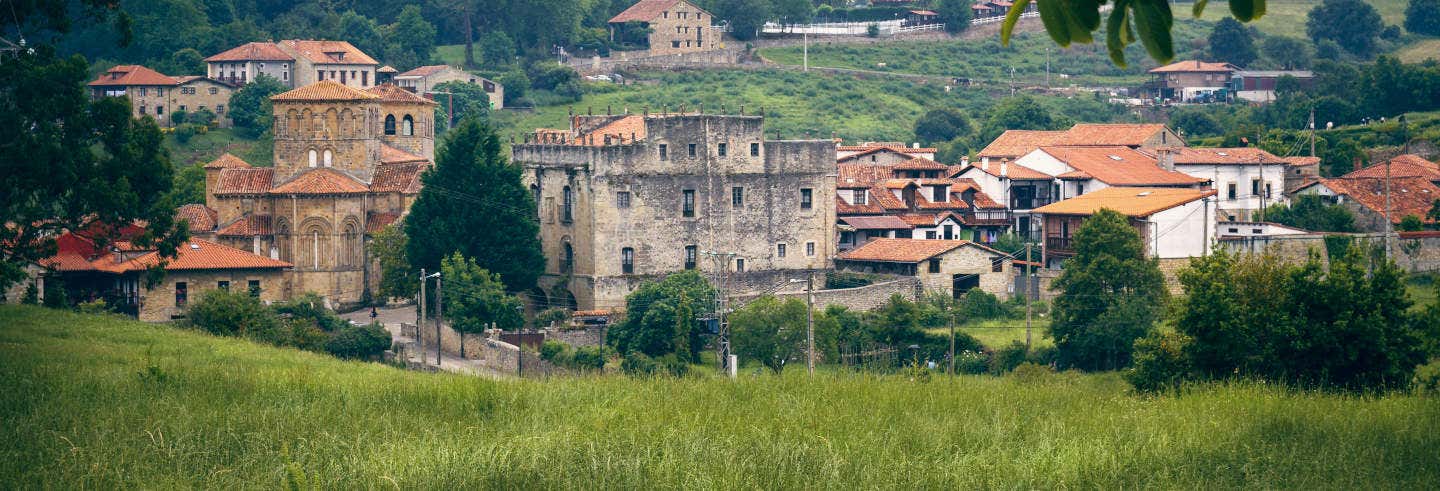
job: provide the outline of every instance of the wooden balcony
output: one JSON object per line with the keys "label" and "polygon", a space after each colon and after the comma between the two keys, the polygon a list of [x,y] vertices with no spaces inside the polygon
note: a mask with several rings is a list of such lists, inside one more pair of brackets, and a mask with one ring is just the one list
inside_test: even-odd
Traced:
{"label": "wooden balcony", "polygon": [[1072,237],[1048,236],[1046,239],[1046,247],[1047,253],[1052,254],[1073,255],[1074,251]]}

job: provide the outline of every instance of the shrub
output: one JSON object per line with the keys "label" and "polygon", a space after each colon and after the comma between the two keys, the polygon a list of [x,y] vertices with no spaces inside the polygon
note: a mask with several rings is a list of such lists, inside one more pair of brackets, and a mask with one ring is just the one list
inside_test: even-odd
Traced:
{"label": "shrub", "polygon": [[390,333],[378,324],[372,324],[364,326],[351,326],[342,329],[325,343],[325,350],[336,357],[351,359],[376,359],[391,346],[392,340]]}
{"label": "shrub", "polygon": [[257,299],[246,293],[217,289],[205,292],[198,300],[190,304],[187,310],[187,315],[193,324],[212,334],[230,336],[238,336],[247,335],[253,332],[259,335],[278,329],[281,323],[274,313]]}
{"label": "shrub", "polygon": [[278,313],[299,321],[309,321],[324,331],[333,332],[348,326],[348,322],[341,318],[325,306],[325,300],[317,294],[310,291],[289,301],[275,305],[274,309]]}
{"label": "shrub", "polygon": [[622,363],[622,369],[626,374],[634,376],[648,376],[663,375],[680,376],[688,372],[689,367],[674,354],[669,354],[656,358],[652,358],[642,353],[636,352],[628,353]]}
{"label": "shrub", "polygon": [[1023,383],[1033,383],[1047,380],[1055,373],[1053,369],[1046,365],[1025,362],[1017,365],[1010,374],[1016,380]]}
{"label": "shrub", "polygon": [[867,26],[866,33],[867,37],[874,38],[879,37],[880,31],[877,24],[870,24]]}
{"label": "shrub", "polygon": [[172,124],[181,125],[187,122],[188,113],[183,110],[176,110],[171,113],[170,117]]}
{"label": "shrub", "polygon": [[998,375],[1011,371],[1021,364],[1026,362],[1027,358],[1027,352],[1025,344],[1019,341],[1014,341],[1010,345],[993,352],[990,357],[989,364],[989,369],[990,373]]}
{"label": "shrub", "polygon": [[1186,350],[1191,342],[1189,337],[1180,333],[1163,333],[1156,331],[1143,338],[1137,340],[1135,344],[1133,368],[1125,372],[1125,377],[1139,392],[1152,393],[1177,388],[1182,382],[1191,376],[1193,367]]}
{"label": "shrub", "polygon": [[1058,355],[1058,350],[1053,346],[1043,346],[1032,349],[1027,356],[1027,362],[1037,364],[1051,366],[1056,363]]}
{"label": "shrub", "polygon": [[1009,317],[1011,311],[994,295],[977,288],[966,292],[960,300],[961,304],[960,309],[963,316],[968,319],[992,319]]}
{"label": "shrub", "polygon": [[201,127],[201,131],[213,124],[216,118],[216,114],[208,109],[201,108],[187,116],[187,121],[200,127]]}
{"label": "shrub", "polygon": [[548,340],[543,342],[539,350],[539,353],[542,359],[553,362],[556,356],[566,351],[566,345],[557,341],[552,341]]}
{"label": "shrub", "polygon": [[1412,386],[1417,392],[1425,394],[1440,394],[1440,359],[1436,359],[1427,364],[1419,366],[1416,369],[1412,381]]}
{"label": "shrub", "polygon": [[596,370],[603,369],[606,361],[605,350],[603,346],[592,346],[588,347],[581,347],[575,350],[571,367],[582,370]]}
{"label": "shrub", "polygon": [[31,282],[26,287],[22,295],[21,302],[22,304],[31,305],[39,305],[39,291],[35,283]]}
{"label": "shrub", "polygon": [[547,309],[538,313],[535,317],[535,324],[540,327],[557,326],[564,326],[569,321],[570,315],[568,310],[563,308],[556,307]]}
{"label": "shrub", "polygon": [[968,374],[983,374],[989,372],[989,357],[982,352],[966,350],[957,352],[955,362],[955,369],[957,373]]}
{"label": "shrub", "polygon": [[86,314],[101,314],[108,313],[109,309],[107,303],[104,299],[96,299],[92,301],[82,302],[77,305],[77,311]]}
{"label": "shrub", "polygon": [[183,144],[188,143],[197,132],[195,126],[187,123],[188,124],[182,124],[176,127],[173,133],[174,137],[178,142]]}

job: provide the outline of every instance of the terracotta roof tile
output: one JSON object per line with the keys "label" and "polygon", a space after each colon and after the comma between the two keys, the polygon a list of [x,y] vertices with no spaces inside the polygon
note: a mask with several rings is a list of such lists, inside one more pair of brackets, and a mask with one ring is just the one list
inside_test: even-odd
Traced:
{"label": "terracotta roof tile", "polygon": [[177,248],[176,257],[167,259],[162,258],[158,252],[152,252],[128,261],[116,262],[110,257],[99,258],[91,263],[97,270],[118,273],[144,270],[163,262],[166,271],[233,269],[282,269],[292,267],[290,263],[272,259],[212,242],[199,239],[193,239]]}
{"label": "terracotta roof tile", "polygon": [[910,224],[899,218],[892,216],[853,216],[849,217],[840,217],[839,221],[843,222],[853,227],[858,230],[884,230],[907,229],[913,228]]}
{"label": "terracotta roof tile", "polygon": [[[1262,149],[1251,147],[1227,148],[1186,148],[1174,149],[1174,162],[1178,165],[1206,165],[1210,164],[1221,165],[1235,164],[1240,165],[1271,164],[1286,164],[1286,161]],[[1149,151],[1143,151],[1148,155],[1154,156],[1157,152]]]}
{"label": "terracotta roof tile", "polygon": [[[1005,163],[1005,177],[1018,180],[1048,180],[1053,178],[1054,176],[1012,162]],[[986,173],[995,176],[1001,176],[1001,172],[1002,162],[997,162],[993,160],[989,164],[989,168],[987,171],[983,163],[970,162],[970,167],[977,171]]]}
{"label": "terracotta roof tile", "polygon": [[[1390,178],[1403,177],[1422,177],[1434,181],[1440,181],[1440,164],[1429,161],[1412,154],[1406,154],[1389,159],[1389,174]],[[1382,162],[1344,175],[1345,178],[1386,178],[1386,162]]]}
{"label": "terracotta roof tile", "polygon": [[873,200],[869,200],[864,204],[848,204],[842,199],[836,196],[836,211],[837,215],[877,215],[885,213],[885,209]]}
{"label": "terracotta roof tile", "polygon": [[1131,217],[1143,217],[1216,194],[1216,190],[1181,188],[1109,187],[1040,207],[1033,210],[1035,214],[1090,215],[1101,209],[1110,209]]}
{"label": "terracotta roof tile", "polygon": [[373,234],[381,231],[391,224],[396,222],[402,215],[397,212],[368,212],[366,222],[366,233]]}
{"label": "terracotta roof tile", "polygon": [[948,166],[929,159],[916,157],[906,161],[896,164],[892,168],[895,170],[948,170]]}
{"label": "terracotta roof tile", "polygon": [[837,186],[842,189],[849,188],[868,188],[879,182],[889,179],[894,175],[891,167],[874,165],[858,164],[837,164]]}
{"label": "terracotta roof tile", "polygon": [[[1435,223],[1435,220],[1425,218],[1436,199],[1440,199],[1440,187],[1425,177],[1393,177],[1389,179],[1390,197],[1390,214],[1392,222],[1398,223],[1407,215],[1416,215],[1426,223]],[[1320,183],[1339,194],[1343,194],[1355,202],[1383,217],[1385,206],[1386,178],[1363,178],[1347,178],[1321,179]]]}
{"label": "terracotta roof tile", "polygon": [[381,164],[377,166],[369,188],[370,192],[396,192],[410,194],[418,193],[421,186],[421,176],[428,167],[427,162],[407,162],[391,164]]}
{"label": "terracotta roof tile", "polygon": [[285,52],[274,43],[268,42],[250,42],[208,57],[203,61],[210,62],[247,61],[294,61],[294,57]]}
{"label": "terracotta roof tile", "polygon": [[1293,166],[1318,166],[1322,160],[1318,157],[1302,156],[1295,156],[1291,157],[1282,157],[1283,160]]}
{"label": "terracotta roof tile", "polygon": [[[1064,136],[1057,140],[1053,145],[1066,146],[1127,146],[1134,147],[1142,145],[1147,140],[1156,134],[1168,130],[1164,124],[1111,124],[1081,123],[1075,125],[1065,132]],[[1176,144],[1184,144],[1177,141]]]}
{"label": "terracotta roof tile", "polygon": [[661,15],[661,12],[667,10],[680,0],[641,0],[610,19],[607,23],[644,22],[648,22]]}
{"label": "terracotta roof tile", "polygon": [[995,159],[1004,158],[1016,159],[1038,148],[1055,144],[1058,140],[1064,136],[1064,131],[1012,130],[1007,130],[994,140],[976,155],[981,158],[990,157],[993,165]]}
{"label": "terracotta roof tile", "polygon": [[368,192],[369,188],[361,181],[343,172],[330,168],[315,168],[306,171],[296,176],[289,181],[278,185],[269,190],[270,194],[298,195],[360,194]]}
{"label": "terracotta roof tile", "polygon": [[264,194],[270,189],[273,183],[274,168],[231,167],[221,169],[217,179],[215,194],[219,195],[236,194]]}
{"label": "terracotta roof tile", "polygon": [[396,148],[385,143],[381,143],[380,154],[380,163],[385,164],[423,162],[429,162],[425,157],[413,154],[401,149]]}
{"label": "terracotta roof tile", "polygon": [[378,70],[377,68],[377,73],[398,73],[398,70],[391,66],[388,65],[380,67]]}
{"label": "terracotta roof tile", "polygon": [[314,40],[284,40],[280,43],[296,51],[314,63],[323,64],[337,64],[378,65],[380,64],[365,53],[346,41]]}
{"label": "terracotta roof tile", "polygon": [[270,97],[272,101],[293,102],[343,101],[377,100],[381,98],[378,95],[341,84],[332,80],[323,80]]}
{"label": "terracotta roof tile", "polygon": [[1057,147],[1042,147],[1042,151],[1071,167],[1111,186],[1139,186],[1192,185],[1207,181],[1202,178],[1193,177],[1180,172],[1166,170],[1160,167],[1155,158],[1125,146],[1103,147]]}
{"label": "terracotta roof tile", "polygon": [[1159,67],[1149,70],[1149,73],[1179,73],[1190,72],[1229,73],[1238,70],[1238,68],[1228,63],[1220,62],[1204,62],[1197,60],[1186,60]]}
{"label": "terracotta roof tile", "polygon": [[204,168],[209,169],[238,168],[250,168],[252,166],[243,160],[229,153],[225,153],[215,160],[204,165]]}
{"label": "terracotta roof tile", "polygon": [[646,138],[647,127],[643,115],[627,115],[610,122],[596,129],[571,140],[571,145],[585,145],[602,146],[606,145],[605,138],[608,134],[611,138],[611,144],[617,144],[623,142],[633,142],[632,137],[636,140],[642,140]]}
{"label": "terracotta roof tile", "polygon": [[273,221],[271,216],[265,215],[246,214],[228,225],[217,231],[217,236],[237,236],[244,237],[273,235]]}
{"label": "terracotta roof tile", "polygon": [[889,147],[891,146],[869,146],[865,147],[837,147],[837,152],[846,151],[853,151],[857,153],[838,158],[837,162],[843,163],[856,160],[869,155],[881,153],[893,153],[901,156],[905,158],[911,158],[913,153],[926,153],[921,151],[929,149],[912,149],[901,146]]}
{"label": "terracotta roof tile", "polygon": [[187,204],[178,208],[176,214],[177,218],[188,222],[190,231],[195,232],[207,232],[213,230],[217,224],[217,212],[202,204]]}
{"label": "terracotta roof tile", "polygon": [[932,240],[877,238],[857,248],[841,254],[840,259],[852,261],[863,261],[917,263],[963,246],[974,246],[999,256],[1005,256],[1002,253],[969,241],[957,240]]}
{"label": "terracotta roof tile", "polygon": [[386,83],[366,89],[366,92],[379,96],[380,100],[384,102],[432,105],[437,105],[437,103],[390,83]]}
{"label": "terracotta roof tile", "polygon": [[93,86],[173,86],[179,84],[175,79],[143,66],[139,65],[118,65],[108,70],[98,78],[86,85]]}
{"label": "terracotta roof tile", "polygon": [[900,142],[867,142],[860,145],[841,145],[837,146],[837,152],[860,152],[883,151],[889,151],[908,154],[927,153],[931,154],[936,153],[938,149],[933,147],[912,147]]}

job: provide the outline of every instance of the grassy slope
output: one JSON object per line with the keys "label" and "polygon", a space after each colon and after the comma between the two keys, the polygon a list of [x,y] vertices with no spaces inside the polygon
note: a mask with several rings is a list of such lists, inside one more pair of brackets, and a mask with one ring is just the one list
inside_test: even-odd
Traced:
{"label": "grassy slope", "polygon": [[178,142],[173,135],[166,135],[164,145],[170,152],[172,161],[178,165],[190,165],[210,162],[224,153],[231,153],[245,160],[252,165],[269,166],[272,158],[270,142],[246,138],[230,128],[211,129],[207,134],[197,134],[184,144]]}
{"label": "grassy slope", "polygon": [[[1322,2],[1312,0],[1267,0],[1266,5],[1266,14],[1251,24],[1259,31],[1268,35],[1282,35],[1300,38],[1307,38],[1305,22],[1310,9]],[[1403,23],[1405,10],[1409,0],[1367,0],[1381,15],[1383,23],[1387,25],[1398,25]],[[1215,2],[1208,7],[1203,19],[1218,20],[1221,15],[1229,15],[1225,3]],[[1183,5],[1183,10],[1187,16],[1191,5]]]}
{"label": "grassy slope", "polygon": [[797,488],[1154,487],[1425,488],[1440,480],[1439,400],[1410,396],[1363,398],[1290,392],[1263,386],[1210,387],[1183,396],[1148,399],[1130,396],[1116,376],[1061,375],[1025,381],[1009,378],[963,377],[918,384],[898,378],[827,374],[811,382],[795,371],[783,377],[746,377],[735,383],[700,376],[678,380],[634,380],[618,377],[525,381],[501,381],[415,373],[133,322],[29,308],[0,307],[0,451],[0,487],[278,487],[290,475],[304,474],[326,487],[616,487]]}
{"label": "grassy slope", "polygon": [[1407,63],[1418,63],[1430,60],[1435,60],[1440,61],[1440,39],[1425,39],[1417,42],[1396,52],[1401,61]]}

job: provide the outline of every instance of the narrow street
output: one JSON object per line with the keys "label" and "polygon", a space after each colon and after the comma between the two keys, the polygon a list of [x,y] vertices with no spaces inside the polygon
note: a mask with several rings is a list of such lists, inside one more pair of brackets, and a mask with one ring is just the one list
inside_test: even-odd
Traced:
{"label": "narrow street", "polygon": [[[429,366],[434,366],[435,352],[430,349],[423,355],[415,351],[416,341],[413,337],[402,335],[401,323],[414,323],[417,317],[414,307],[409,305],[375,308],[376,317],[372,320],[381,323],[391,334],[396,345],[405,346],[409,361],[418,363],[422,361]],[[442,355],[440,369],[442,371],[500,379],[505,377],[501,374],[483,366],[480,360],[464,359],[447,353]],[[371,309],[363,309],[340,315],[344,319],[363,324],[372,322]]]}

